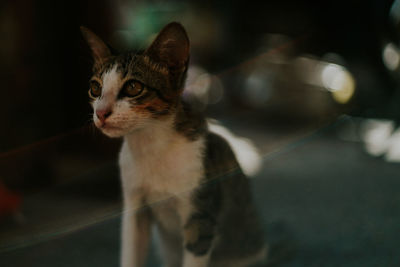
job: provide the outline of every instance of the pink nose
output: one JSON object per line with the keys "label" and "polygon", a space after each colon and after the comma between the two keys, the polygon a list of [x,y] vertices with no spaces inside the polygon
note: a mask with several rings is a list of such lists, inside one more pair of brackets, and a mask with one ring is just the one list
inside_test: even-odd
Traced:
{"label": "pink nose", "polygon": [[108,117],[112,114],[112,111],[109,109],[101,109],[96,111],[96,115],[101,122],[104,122],[107,118]]}

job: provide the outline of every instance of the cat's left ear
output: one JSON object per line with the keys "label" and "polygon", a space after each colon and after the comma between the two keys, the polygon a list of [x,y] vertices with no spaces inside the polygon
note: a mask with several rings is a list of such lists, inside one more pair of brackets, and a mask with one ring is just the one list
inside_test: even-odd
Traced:
{"label": "cat's left ear", "polygon": [[87,28],[83,26],[80,27],[83,36],[87,42],[92,52],[93,57],[95,61],[95,63],[101,63],[105,61],[105,59],[106,59],[112,55],[110,50],[106,44],[95,34],[90,30]]}
{"label": "cat's left ear", "polygon": [[150,46],[145,52],[150,58],[165,65],[172,70],[182,70],[187,64],[189,58],[189,54],[190,46],[188,37],[186,32],[182,25],[176,22],[172,22],[165,26],[160,32],[156,38]]}

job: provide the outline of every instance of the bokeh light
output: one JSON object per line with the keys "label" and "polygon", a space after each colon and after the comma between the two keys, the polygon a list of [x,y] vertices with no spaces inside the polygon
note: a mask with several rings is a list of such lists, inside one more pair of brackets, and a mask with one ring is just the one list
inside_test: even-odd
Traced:
{"label": "bokeh light", "polygon": [[186,101],[190,102],[195,105],[197,109],[204,110],[208,104],[209,105],[216,104],[222,100],[224,94],[224,90],[223,85],[219,78],[216,76],[207,72],[204,68],[194,65],[189,68],[187,78],[185,89],[183,96]]}
{"label": "bokeh light", "polygon": [[361,135],[362,139],[365,143],[366,151],[370,154],[374,156],[380,156],[386,153],[388,149],[390,144],[389,139],[393,132],[394,128],[394,122],[390,120],[386,120],[368,119],[362,124],[361,131]]}
{"label": "bokeh light", "polygon": [[398,49],[393,43],[389,43],[387,44],[386,44],[383,50],[382,57],[384,63],[387,68],[392,71],[396,70],[399,66],[400,60],[400,54]]}
{"label": "bokeh light", "polygon": [[321,74],[321,79],[323,84],[326,89],[332,93],[332,96],[337,103],[343,104],[347,103],[353,95],[355,90],[355,83],[354,79],[350,73],[343,67],[336,64],[329,63],[322,69]]}
{"label": "bokeh light", "polygon": [[[344,66],[315,58],[304,56],[297,58],[293,63],[300,78],[304,83],[321,88],[331,93],[331,95],[335,102],[342,104],[348,103],[354,95],[356,88],[356,83],[353,76]],[[342,61],[341,57],[335,55],[335,57],[340,59]]]}
{"label": "bokeh light", "polygon": [[273,86],[273,77],[271,73],[264,69],[257,69],[251,73],[247,78],[246,76],[245,85],[245,98],[248,103],[252,106],[257,107],[261,107],[267,103],[270,98],[272,94]]}
{"label": "bokeh light", "polygon": [[394,0],[392,6],[390,10],[390,17],[393,21],[395,24],[399,23],[400,19],[400,1],[398,0]]}
{"label": "bokeh light", "polygon": [[389,162],[400,162],[400,128],[397,128],[393,133],[390,138],[389,141],[389,145],[388,150],[385,156],[385,160]]}

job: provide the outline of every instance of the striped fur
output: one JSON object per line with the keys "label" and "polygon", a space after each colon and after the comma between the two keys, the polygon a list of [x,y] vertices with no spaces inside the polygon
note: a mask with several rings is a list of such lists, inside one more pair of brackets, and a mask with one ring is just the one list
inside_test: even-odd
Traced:
{"label": "striped fur", "polygon": [[[242,171],[228,143],[218,135],[209,132],[205,118],[191,109],[190,105],[182,102],[181,98],[189,57],[189,42],[182,26],[176,23],[171,23],[164,28],[150,47],[143,53],[126,52],[120,55],[111,55],[103,43],[99,43],[99,38],[85,28],[83,33],[92,49],[95,60],[92,79],[98,82],[102,88],[101,95],[92,101],[94,123],[105,135],[124,138],[119,160],[124,200],[121,267],[144,267],[151,229],[150,225],[156,224],[160,238],[160,244],[165,266],[175,267],[238,266],[249,266],[262,258],[264,248],[261,227],[251,199],[249,183]],[[129,97],[122,93],[126,82],[133,80],[140,82],[144,87],[137,96]]]}

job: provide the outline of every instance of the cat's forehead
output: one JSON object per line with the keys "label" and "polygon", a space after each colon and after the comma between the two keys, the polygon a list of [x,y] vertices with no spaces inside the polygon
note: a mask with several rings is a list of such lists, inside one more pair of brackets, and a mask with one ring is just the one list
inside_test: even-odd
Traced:
{"label": "cat's forehead", "polygon": [[161,89],[169,87],[169,70],[164,66],[153,62],[148,56],[139,54],[127,53],[109,59],[108,61],[94,68],[93,77],[105,83],[105,79],[110,79],[111,75],[114,81],[121,80],[134,79],[139,81],[150,87]]}
{"label": "cat's forehead", "polygon": [[95,64],[93,70],[93,76],[94,76],[100,79],[104,77],[104,75],[105,75],[110,72],[114,69],[125,76],[128,74],[129,70],[133,67],[134,67],[136,59],[136,55],[129,53],[121,55],[111,57],[106,60],[100,64]]}

